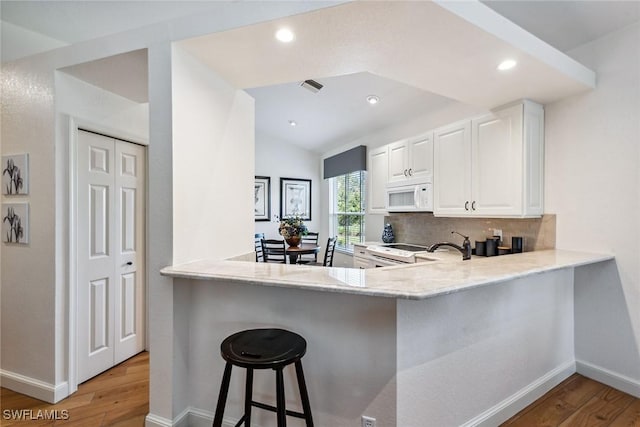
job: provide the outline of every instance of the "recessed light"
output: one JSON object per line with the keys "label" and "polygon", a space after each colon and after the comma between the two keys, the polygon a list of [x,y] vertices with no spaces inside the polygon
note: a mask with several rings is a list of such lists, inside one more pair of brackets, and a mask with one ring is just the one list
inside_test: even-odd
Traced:
{"label": "recessed light", "polygon": [[297,124],[297,122],[293,120],[289,120],[288,122],[291,127],[295,127]]}
{"label": "recessed light", "polygon": [[282,42],[287,43],[293,41],[295,37],[293,32],[290,29],[286,28],[282,28],[277,31],[275,35],[276,39]]}
{"label": "recessed light", "polygon": [[368,95],[366,99],[369,104],[374,105],[378,103],[379,101],[379,97],[375,95]]}
{"label": "recessed light", "polygon": [[516,60],[511,59],[507,59],[502,62],[498,65],[497,69],[501,71],[505,71],[514,68],[517,64]]}

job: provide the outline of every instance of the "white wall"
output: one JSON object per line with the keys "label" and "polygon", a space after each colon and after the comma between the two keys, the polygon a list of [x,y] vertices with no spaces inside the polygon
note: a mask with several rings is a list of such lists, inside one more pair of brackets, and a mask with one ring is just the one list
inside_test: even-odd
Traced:
{"label": "white wall", "polygon": [[398,426],[497,426],[571,374],[574,368],[573,327],[573,268],[529,276],[421,301],[397,300],[398,322],[397,349]]}
{"label": "white wall", "polygon": [[[29,202],[29,245],[9,246],[3,244],[2,253],[1,325],[2,329],[1,354],[3,385],[7,374],[17,374],[40,380],[52,391],[56,381],[55,340],[55,298],[56,292],[54,255],[55,247],[55,229],[54,214],[56,194],[54,160],[54,84],[53,73],[48,73],[46,65],[43,61],[28,63],[3,64],[1,76],[2,80],[2,154],[29,153],[29,196],[10,199]],[[8,197],[3,197],[3,202],[8,201]]]}
{"label": "white wall", "polygon": [[618,270],[597,270],[581,276],[582,282],[576,285],[576,359],[635,381],[636,394],[640,396],[640,252],[638,248],[640,231],[640,23],[631,26],[571,51],[571,56],[597,72],[599,85],[593,91],[546,106],[545,150],[546,154],[545,188],[546,212],[557,213],[557,248],[598,252],[611,252],[615,254]]}
{"label": "white wall", "polygon": [[[220,343],[229,335],[240,330],[262,327],[279,327],[299,333],[307,340],[307,353],[302,360],[315,425],[323,427],[359,427],[361,414],[367,414],[377,418],[379,426],[395,426],[396,302],[393,298],[376,298],[371,296],[230,283],[220,280],[209,281],[176,279],[175,287],[192,289],[191,304],[179,307],[190,316],[189,336],[192,350],[189,361],[190,405],[195,412],[206,416],[199,420],[190,417],[188,426],[210,426],[214,411],[225,363],[219,354]],[[233,425],[242,416],[245,369],[234,367],[225,414],[225,425]],[[273,371],[255,371],[254,384],[254,400],[275,403],[275,380]],[[302,411],[293,366],[289,366],[285,371],[285,395],[288,409]],[[276,425],[275,413],[254,409],[251,424],[267,427]],[[305,421],[288,417],[287,426],[302,427]]]}
{"label": "white wall", "polygon": [[1,41],[1,48],[0,48],[2,63],[12,61],[16,59],[43,52],[67,45],[67,43],[61,41],[10,23],[4,21],[0,21]]}
{"label": "white wall", "polygon": [[253,236],[249,224],[253,224],[254,128],[254,100],[246,92],[233,88],[193,56],[174,45],[172,67],[173,128],[174,264],[204,258],[220,259],[253,252]]}
{"label": "white wall", "polygon": [[[280,178],[299,178],[312,180],[311,193],[311,221],[304,221],[310,231],[320,231],[320,227],[326,217],[321,210],[320,189],[322,182],[320,174],[320,156],[316,153],[291,144],[280,141],[268,135],[260,133],[256,134],[255,156],[255,175],[271,177],[271,222],[255,222],[255,233],[264,233],[266,238],[281,239],[278,229],[280,214]],[[320,240],[325,242],[328,235],[321,231]]]}

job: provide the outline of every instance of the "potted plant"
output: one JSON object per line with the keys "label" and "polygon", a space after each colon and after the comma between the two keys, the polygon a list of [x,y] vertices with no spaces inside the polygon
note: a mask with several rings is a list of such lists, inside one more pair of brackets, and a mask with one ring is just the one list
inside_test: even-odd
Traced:
{"label": "potted plant", "polygon": [[300,244],[301,236],[306,235],[308,232],[307,228],[300,216],[293,216],[283,219],[280,223],[279,230],[279,234],[283,236],[288,245],[292,247],[296,247]]}

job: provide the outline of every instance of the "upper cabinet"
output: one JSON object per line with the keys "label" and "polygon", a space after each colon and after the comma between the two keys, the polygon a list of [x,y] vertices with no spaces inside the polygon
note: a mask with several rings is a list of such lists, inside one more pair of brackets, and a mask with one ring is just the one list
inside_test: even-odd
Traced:
{"label": "upper cabinet", "polygon": [[368,168],[367,179],[369,190],[368,205],[369,213],[386,213],[386,189],[388,169],[388,146],[385,146],[370,150],[368,157]]}
{"label": "upper cabinet", "polygon": [[391,186],[415,183],[431,182],[433,174],[433,133],[430,132],[416,137],[396,142],[388,145],[388,171],[387,184]]}
{"label": "upper cabinet", "polygon": [[437,129],[434,133],[434,215],[449,216],[458,216],[467,214],[470,208],[471,192],[471,121],[463,121]]}
{"label": "upper cabinet", "polygon": [[537,217],[543,214],[543,142],[544,116],[542,106],[529,101],[524,101],[499,109],[488,115],[437,129],[434,133],[434,215],[439,216],[518,217]]}

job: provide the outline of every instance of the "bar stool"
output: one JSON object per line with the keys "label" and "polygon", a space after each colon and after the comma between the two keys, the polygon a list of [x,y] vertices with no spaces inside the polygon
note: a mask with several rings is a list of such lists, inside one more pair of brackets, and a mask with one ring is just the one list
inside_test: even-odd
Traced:
{"label": "bar stool", "polygon": [[[286,415],[304,419],[307,427],[313,427],[312,417],[301,360],[306,352],[306,340],[296,333],[280,329],[253,329],[239,332],[229,336],[221,343],[221,354],[226,363],[214,419],[213,427],[221,427],[233,365],[246,368],[244,414],[235,427],[239,427],[244,421],[244,427],[250,427],[252,406],[277,413],[277,427],[286,427]],[[253,369],[273,369],[276,373],[276,407],[252,400]],[[294,363],[304,413],[286,410],[285,405],[283,368]]]}

